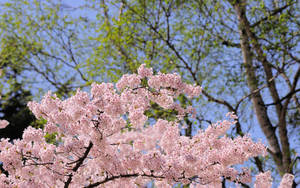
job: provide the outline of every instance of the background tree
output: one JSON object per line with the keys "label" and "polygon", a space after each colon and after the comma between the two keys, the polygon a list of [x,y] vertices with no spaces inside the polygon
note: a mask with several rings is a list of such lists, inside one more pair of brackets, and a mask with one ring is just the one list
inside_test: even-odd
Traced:
{"label": "background tree", "polygon": [[[10,122],[9,126],[4,129],[0,131],[0,138],[8,138],[12,139],[21,138],[24,129],[34,120],[34,116],[30,114],[29,110],[27,108],[27,103],[32,99],[31,92],[23,88],[24,86],[23,84],[18,82],[17,78],[23,70],[22,64],[15,63],[23,61],[21,53],[17,50],[17,46],[14,41],[8,38],[2,43],[0,63],[1,67],[1,80],[3,81],[1,84],[1,102],[0,111],[2,119],[6,119]],[[12,46],[8,50],[7,46]]]}
{"label": "background tree", "polygon": [[[8,66],[12,68],[21,67],[25,71],[19,72],[18,76],[24,83],[29,88],[33,91],[36,96],[39,96],[50,88],[62,97],[68,96],[73,89],[78,87],[82,87],[89,84],[87,80],[79,67],[79,65],[84,63],[87,55],[86,51],[90,50],[91,43],[84,41],[90,36],[84,33],[89,31],[83,18],[70,18],[70,10],[64,8],[62,4],[58,4],[51,1],[19,1],[15,0],[0,4],[4,11],[0,18],[0,29],[2,57],[9,61]],[[80,24],[73,24],[80,20]],[[84,31],[83,27],[87,28]]]}
{"label": "background tree", "polygon": [[[74,87],[78,87],[89,84],[78,68],[79,62],[85,62],[77,57],[83,58],[83,51],[78,49],[90,50],[88,46],[83,47],[84,39],[76,37],[75,32],[79,32],[80,28],[77,28],[73,21],[68,18],[68,15],[62,16],[62,6],[54,4],[50,1],[9,1],[7,2],[1,2],[1,10],[3,10],[0,16],[0,67],[2,71],[1,84],[2,99],[1,104],[1,116],[11,122],[7,128],[0,131],[0,137],[16,138],[20,138],[24,129],[29,125],[41,126],[41,122],[36,122],[27,108],[26,104],[35,97],[39,98],[50,88],[59,96],[63,98],[70,95],[73,91]],[[78,80],[83,80],[78,86]],[[83,27],[82,22],[81,23],[80,27]],[[78,45],[75,45],[76,41]]]}

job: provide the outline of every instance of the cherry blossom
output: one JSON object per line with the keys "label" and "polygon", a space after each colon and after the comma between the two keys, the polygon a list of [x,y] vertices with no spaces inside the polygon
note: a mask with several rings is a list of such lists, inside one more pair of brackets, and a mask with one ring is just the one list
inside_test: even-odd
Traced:
{"label": "cherry blossom", "polygon": [[[47,121],[43,129],[29,127],[24,131],[22,139],[10,141],[6,139],[0,140],[0,159],[3,163],[3,168],[8,171],[8,176],[0,174],[0,187],[6,188],[17,187],[31,187],[35,188],[52,187],[131,187],[142,187],[153,179],[156,187],[170,187],[177,183],[188,184],[192,187],[221,187],[222,178],[237,183],[251,183],[252,178],[250,170],[245,168],[241,170],[236,169],[235,165],[243,163],[253,157],[267,154],[265,146],[259,142],[255,144],[248,135],[232,139],[226,136],[227,130],[235,124],[236,115],[229,113],[229,120],[220,121],[213,124],[204,130],[200,130],[192,138],[180,135],[181,120],[183,116],[188,115],[192,119],[196,111],[190,106],[184,108],[176,102],[178,95],[183,94],[191,98],[199,96],[202,87],[187,84],[182,81],[180,75],[159,73],[154,76],[152,69],[142,65],[138,70],[138,74],[124,75],[116,85],[109,83],[92,83],[90,94],[78,89],[75,95],[65,100],[59,99],[55,94],[47,93],[39,104],[33,101],[28,103],[29,108],[38,119],[42,118]],[[150,124],[145,112],[151,108],[150,102],[160,105],[163,109],[171,109],[179,112],[175,120],[156,119],[154,123]],[[269,171],[256,176],[255,187],[270,187],[272,181]],[[279,185],[283,188],[290,187],[294,176],[287,174]],[[47,134],[55,135],[55,142],[47,142],[45,138]],[[1,128],[7,125],[7,121],[1,120]],[[142,84],[142,79],[145,79],[147,84]]]}
{"label": "cherry blossom", "polygon": [[6,127],[8,127],[6,126],[10,123],[6,120],[0,120],[0,129],[2,129]]}

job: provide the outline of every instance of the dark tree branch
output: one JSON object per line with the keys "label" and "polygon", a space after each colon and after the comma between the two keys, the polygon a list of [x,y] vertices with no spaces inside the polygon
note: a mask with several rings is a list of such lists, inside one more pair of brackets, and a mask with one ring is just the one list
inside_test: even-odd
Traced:
{"label": "dark tree branch", "polygon": [[300,90],[300,89],[295,90],[297,89],[296,88],[300,75],[300,67],[299,67],[297,72],[294,77],[293,83],[290,91],[291,94],[286,97],[286,100],[284,104],[283,105],[281,116],[281,117],[285,117],[287,110],[287,108],[289,104],[291,97],[292,99],[293,94]]}
{"label": "dark tree branch", "polygon": [[[83,187],[86,188],[91,188],[96,187],[100,185],[102,185],[110,181],[113,181],[117,179],[124,178],[133,178],[141,176],[141,177],[145,177],[155,179],[166,179],[166,177],[162,175],[158,176],[153,174],[153,171],[151,171],[151,174],[145,174],[147,173],[139,174],[140,173],[124,174],[117,175],[115,176],[113,175],[109,177],[107,176],[104,180],[90,184],[90,185]],[[182,176],[177,179],[174,179],[173,177],[173,181],[177,183],[180,183],[181,180],[185,179],[189,181],[189,185],[190,184],[193,182],[199,183],[203,185],[206,185],[212,182],[197,182],[197,179],[200,180],[202,179],[197,176],[189,177],[185,177],[185,173],[183,170],[182,175]],[[250,187],[248,185],[243,183],[236,180],[232,182],[241,184],[243,187],[248,188]],[[211,164],[204,168],[203,169],[203,170],[207,168],[208,166],[212,166],[220,163],[216,162],[215,162]],[[225,177],[225,179],[233,181],[229,178],[229,177]]]}
{"label": "dark tree branch", "polygon": [[137,173],[132,173],[134,174],[127,174],[115,176],[108,177],[106,178],[102,181],[97,182],[84,187],[85,188],[91,188],[99,186],[99,185],[107,183],[107,182],[115,180],[121,178],[129,178],[141,176],[144,177],[159,179],[162,179],[166,177],[160,176],[156,176],[152,174],[148,175],[150,174],[141,174],[141,175]]}
{"label": "dark tree branch", "polygon": [[[87,157],[93,145],[93,144],[94,143],[90,142],[83,156],[77,160],[77,162],[75,166],[72,170],[74,172],[76,172],[83,163],[83,162]],[[68,180],[65,183],[64,188],[68,188],[72,180],[73,174],[74,173],[71,173],[67,176],[69,176]]]}
{"label": "dark tree branch", "polygon": [[[290,89],[291,91],[293,87],[293,86],[291,82],[287,76],[283,71],[281,74],[285,80],[288,85]],[[292,96],[294,101],[296,105],[296,107],[299,113],[300,113],[300,104],[296,95],[294,95]],[[295,80],[296,77],[293,79]],[[295,77],[296,75],[297,75],[296,73]],[[299,68],[300,70],[300,67]]]}
{"label": "dark tree branch", "polygon": [[280,103],[286,99],[290,99],[290,97],[291,97],[295,94],[300,91],[300,88],[289,92],[286,96],[282,97],[280,100],[273,103],[265,104],[265,106],[268,106],[275,105],[279,103]]}
{"label": "dark tree branch", "polygon": [[218,38],[222,41],[222,45],[224,45],[230,47],[240,48],[242,46],[240,44],[231,42],[232,41],[227,40],[222,37],[218,35],[217,38]]}
{"label": "dark tree branch", "polygon": [[271,13],[267,16],[261,19],[250,26],[251,27],[255,27],[265,21],[269,19],[270,16],[273,16],[284,11],[285,9],[294,4],[295,3],[290,3],[292,4],[288,4],[282,7],[276,9],[271,12],[273,13]]}
{"label": "dark tree branch", "polygon": [[277,74],[274,76],[269,80],[268,81],[268,82],[261,87],[244,96],[240,99],[236,105],[235,111],[236,110],[238,110],[239,105],[247,98],[252,96],[253,95],[259,92],[263,89],[267,87],[268,87],[268,83],[272,81],[278,77],[280,75],[278,74]]}

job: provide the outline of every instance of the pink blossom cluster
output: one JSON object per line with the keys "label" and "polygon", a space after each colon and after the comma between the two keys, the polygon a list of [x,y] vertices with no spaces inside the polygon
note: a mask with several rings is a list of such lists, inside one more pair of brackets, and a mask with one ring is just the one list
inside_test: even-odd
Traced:
{"label": "pink blossom cluster", "polygon": [[6,127],[9,123],[7,120],[0,120],[0,129],[2,129]]}
{"label": "pink blossom cluster", "polygon": [[[2,129],[6,127],[8,127],[6,126],[10,123],[6,120],[0,120],[0,129]],[[1,74],[1,68],[0,70],[0,76]],[[1,96],[0,94],[0,98],[1,100]]]}
{"label": "pink blossom cluster", "polygon": [[[6,188],[17,187],[23,188],[28,187],[36,188],[51,187],[131,187],[141,187],[151,180],[155,180],[156,187],[172,187],[174,183],[190,184],[195,187],[221,187],[222,178],[239,183],[251,183],[251,175],[249,169],[238,170],[233,167],[237,164],[242,164],[251,157],[262,155],[266,155],[266,149],[262,143],[254,143],[249,136],[230,138],[225,135],[226,131],[235,123],[234,119],[221,121],[211,125],[205,130],[201,130],[191,138],[180,135],[180,118],[186,114],[195,112],[191,107],[183,108],[176,101],[176,97],[181,94],[193,97],[200,95],[201,87],[184,84],[178,74],[163,74],[153,75],[152,70],[143,65],[138,70],[138,74],[124,75],[115,87],[110,83],[92,84],[91,94],[78,90],[75,95],[65,100],[60,100],[57,96],[49,93],[45,95],[40,103],[31,102],[27,105],[37,118],[44,118],[47,122],[42,130],[29,127],[24,131],[23,138],[9,142],[7,138],[0,141],[0,159],[3,163],[4,169],[8,171],[9,175],[0,174],[0,187]],[[154,125],[149,125],[145,111],[151,107],[149,102],[154,102],[166,109],[173,109],[178,111],[178,119],[171,121],[157,119]],[[261,180],[270,174],[261,174],[257,176],[256,187],[270,186],[271,185]],[[289,186],[294,177],[287,174],[282,182],[282,188]],[[57,143],[46,142],[45,135],[55,133]],[[146,79],[148,84],[146,87],[141,84],[141,79]],[[237,118],[232,113],[231,118]]]}
{"label": "pink blossom cluster", "polygon": [[[270,171],[266,171],[268,172],[260,173],[257,175],[256,176],[256,180],[254,186],[254,188],[267,188],[271,187],[272,183],[271,173]],[[284,175],[278,188],[291,188],[293,183],[294,177],[292,174],[284,174]]]}

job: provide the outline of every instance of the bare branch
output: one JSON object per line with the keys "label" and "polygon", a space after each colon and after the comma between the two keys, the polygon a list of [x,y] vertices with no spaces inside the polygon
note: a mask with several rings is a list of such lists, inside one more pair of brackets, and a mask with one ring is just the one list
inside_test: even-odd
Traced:
{"label": "bare branch", "polygon": [[271,12],[273,13],[271,13],[267,16],[261,19],[250,26],[251,27],[255,27],[265,21],[269,19],[270,16],[273,16],[277,14],[282,12],[283,11],[287,8],[297,2],[293,2],[295,3],[291,3],[284,6],[276,9]]}
{"label": "bare branch", "polygon": [[240,99],[236,105],[235,110],[238,110],[239,105],[247,98],[250,97],[255,94],[259,92],[263,89],[267,87],[268,87],[268,83],[272,81],[278,77],[280,75],[278,74],[277,74],[274,76],[269,80],[268,81],[268,82],[261,87],[244,96]]}
{"label": "bare branch", "polygon": [[[81,158],[79,158],[75,166],[72,170],[74,172],[76,172],[83,163],[83,162],[87,157],[93,145],[93,144],[94,143],[90,142],[84,154]],[[71,173],[67,176],[69,176],[68,180],[65,183],[64,188],[68,188],[72,180],[73,174]]]}

